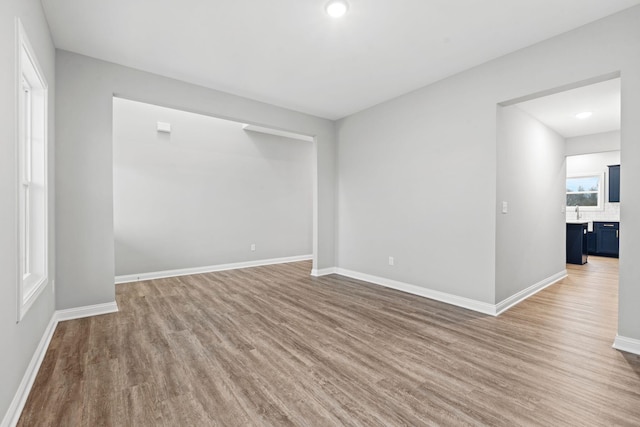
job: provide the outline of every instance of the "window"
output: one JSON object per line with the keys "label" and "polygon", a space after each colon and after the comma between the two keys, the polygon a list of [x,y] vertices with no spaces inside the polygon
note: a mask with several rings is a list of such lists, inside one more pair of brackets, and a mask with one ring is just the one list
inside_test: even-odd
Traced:
{"label": "window", "polygon": [[48,240],[47,135],[47,86],[35,56],[19,19],[16,24],[17,42],[17,113],[18,203],[19,208],[18,219],[19,240],[18,238],[19,267],[18,308],[18,320],[19,322],[48,283],[48,257],[47,252]]}
{"label": "window", "polygon": [[591,210],[598,210],[603,209],[602,196],[604,179],[602,173],[598,174],[589,174],[567,177],[566,182],[566,203],[568,207],[577,206]]}

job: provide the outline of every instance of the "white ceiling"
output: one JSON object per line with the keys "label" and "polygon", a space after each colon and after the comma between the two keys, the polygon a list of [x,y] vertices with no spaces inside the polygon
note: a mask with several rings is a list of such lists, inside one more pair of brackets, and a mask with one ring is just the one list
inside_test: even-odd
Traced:
{"label": "white ceiling", "polygon": [[[562,92],[517,104],[517,106],[531,115],[566,138],[618,130],[620,129],[621,115],[621,101],[620,78],[607,81]],[[576,118],[576,114],[588,111],[594,113],[591,117],[581,120]]]}
{"label": "white ceiling", "polygon": [[42,0],[56,47],[170,77],[331,119],[340,118],[482,63],[640,3],[640,0],[350,0],[350,12],[337,20],[324,13],[325,0]]}

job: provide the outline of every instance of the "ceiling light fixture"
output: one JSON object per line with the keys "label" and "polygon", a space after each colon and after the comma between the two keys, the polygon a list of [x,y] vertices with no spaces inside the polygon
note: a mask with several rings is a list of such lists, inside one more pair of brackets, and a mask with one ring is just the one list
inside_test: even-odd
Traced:
{"label": "ceiling light fixture", "polygon": [[586,112],[582,112],[575,115],[576,118],[582,120],[586,119],[592,116],[593,113],[589,111],[584,111]]}
{"label": "ceiling light fixture", "polygon": [[327,4],[325,9],[328,15],[332,17],[337,18],[343,16],[347,12],[348,8],[348,3],[344,0],[331,0]]}

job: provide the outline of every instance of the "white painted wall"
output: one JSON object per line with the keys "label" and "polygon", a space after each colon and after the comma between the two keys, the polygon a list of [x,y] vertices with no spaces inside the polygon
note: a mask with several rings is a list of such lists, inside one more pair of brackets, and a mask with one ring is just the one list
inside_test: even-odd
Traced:
{"label": "white painted wall", "polygon": [[[621,243],[619,333],[624,336],[640,339],[640,267],[633,260],[640,257],[640,222],[630,219],[640,217],[640,196],[630,191],[640,179],[640,84],[640,7],[636,7],[484,64],[411,93],[338,121],[338,262],[340,267],[409,283],[489,303],[496,303],[496,278],[516,275],[511,266],[496,263],[496,254],[508,251],[518,251],[520,247],[496,247],[496,225],[500,207],[497,190],[498,151],[496,124],[497,104],[617,72],[622,74],[621,191],[626,195],[621,215],[623,239]],[[396,255],[396,267],[387,266],[388,255]],[[510,221],[527,220],[527,215],[518,216],[514,210]],[[507,271],[495,272],[498,267]]]}
{"label": "white painted wall", "polygon": [[[54,200],[54,146],[55,52],[40,2],[36,0],[8,0],[0,2],[0,190],[0,287],[0,338],[3,348],[0,352],[0,424],[5,416],[28,366],[51,318],[54,310],[54,298],[51,287],[51,279],[55,276]],[[15,17],[20,18],[45,76],[49,90],[49,204],[50,223],[49,228],[49,271],[50,283],[21,321],[16,324],[17,314],[18,259],[17,240],[17,191],[16,122],[15,95],[16,91],[15,58],[16,47]]]}
{"label": "white painted wall", "polygon": [[[240,123],[133,101],[114,98],[113,127],[115,272],[117,276],[312,254],[312,177],[313,143],[243,130]],[[171,134],[156,132],[157,121],[171,123]],[[249,250],[254,242],[257,251]]]}
{"label": "white painted wall", "polygon": [[565,139],[560,135],[516,106],[498,107],[497,121],[498,125],[497,142],[497,203],[508,202],[507,214],[500,212],[496,219],[496,302],[500,302],[535,284],[563,273],[566,265],[566,241],[565,216],[562,211],[565,201]]}
{"label": "white painted wall", "polygon": [[620,131],[613,131],[611,132],[607,132],[568,138],[566,140],[566,155],[569,156],[592,153],[597,153],[609,151],[620,151]]}
{"label": "white painted wall", "polygon": [[191,112],[315,136],[316,163],[312,166],[315,179],[313,193],[314,269],[334,266],[335,127],[334,122],[266,104],[68,52],[58,50],[56,56],[57,95],[56,99],[57,199],[57,309],[65,309],[115,301],[114,277],[115,273],[113,199],[113,135],[112,130],[113,96],[140,101]]}
{"label": "white painted wall", "polygon": [[[609,178],[608,165],[613,165],[620,164],[620,151],[606,151],[606,152],[586,154],[570,156],[566,157],[567,171],[567,176],[596,173],[604,173],[605,178],[604,187],[604,210],[595,210],[581,209],[580,214],[582,219],[588,221],[620,221],[620,202],[612,203],[608,203],[608,186]],[[576,220],[576,213],[572,208],[568,208],[566,214],[566,220]]]}

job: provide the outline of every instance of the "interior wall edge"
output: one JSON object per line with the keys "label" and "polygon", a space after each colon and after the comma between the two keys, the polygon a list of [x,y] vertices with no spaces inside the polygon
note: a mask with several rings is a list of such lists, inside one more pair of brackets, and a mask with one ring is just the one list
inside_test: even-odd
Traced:
{"label": "interior wall edge", "polygon": [[499,315],[537,293],[565,278],[568,276],[567,270],[565,269],[544,279],[517,293],[507,298],[496,304],[496,314]]}
{"label": "interior wall edge", "polygon": [[17,424],[41,365],[43,361],[51,340],[55,331],[58,322],[55,311],[54,312],[33,354],[21,381],[17,389],[9,407],[0,425],[0,427],[12,427]]}
{"label": "interior wall edge", "polygon": [[45,356],[56,329],[58,323],[63,321],[90,317],[117,312],[118,308],[116,301],[109,303],[54,311],[25,372],[18,388],[11,403],[0,424],[0,427],[12,427],[16,426],[18,422]]}
{"label": "interior wall edge", "polygon": [[640,340],[623,336],[617,335],[614,342],[612,347],[617,350],[618,350],[638,355],[640,355]]}
{"label": "interior wall edge", "polygon": [[497,314],[496,309],[496,305],[486,302],[476,300],[452,294],[434,290],[421,286],[359,272],[342,268],[335,268],[335,274],[386,287],[410,294],[419,296],[457,306],[481,313],[493,316]]}
{"label": "interior wall edge", "polygon": [[381,277],[371,275],[341,268],[328,268],[330,269],[316,270],[312,270],[312,276],[319,277],[332,274],[336,274],[378,285],[449,304],[492,316],[497,316],[501,314],[539,292],[567,277],[567,270],[560,271],[503,300],[499,303],[495,304],[488,303],[434,290],[428,288]]}

